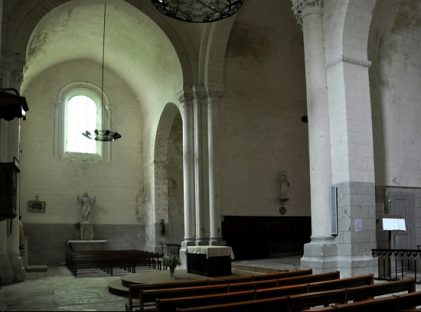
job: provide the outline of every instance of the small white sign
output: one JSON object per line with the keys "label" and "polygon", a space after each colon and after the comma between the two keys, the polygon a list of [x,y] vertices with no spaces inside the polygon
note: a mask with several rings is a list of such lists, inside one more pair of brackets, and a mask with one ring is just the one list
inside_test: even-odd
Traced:
{"label": "small white sign", "polygon": [[363,230],[363,224],[362,219],[355,219],[354,222],[354,226],[355,232],[359,232]]}
{"label": "small white sign", "polygon": [[406,227],[405,220],[404,218],[383,218],[382,220],[383,226],[383,230],[394,231],[398,231],[396,230],[402,231],[406,231]]}

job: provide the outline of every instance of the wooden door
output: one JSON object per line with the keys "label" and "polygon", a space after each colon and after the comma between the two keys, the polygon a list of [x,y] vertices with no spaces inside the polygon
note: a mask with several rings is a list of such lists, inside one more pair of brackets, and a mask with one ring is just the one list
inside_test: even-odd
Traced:
{"label": "wooden door", "polygon": [[397,231],[394,236],[394,238],[392,234],[392,247],[395,249],[416,249],[415,236],[415,202],[413,193],[402,192],[392,190],[385,192],[388,199],[388,214],[396,215],[401,217],[405,219],[406,227],[406,231]]}

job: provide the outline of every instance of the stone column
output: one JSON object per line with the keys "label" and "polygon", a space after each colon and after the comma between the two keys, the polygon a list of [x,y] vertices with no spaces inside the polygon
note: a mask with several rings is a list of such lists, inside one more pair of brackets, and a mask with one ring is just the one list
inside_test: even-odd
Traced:
{"label": "stone column", "polygon": [[[11,220],[11,224],[12,230],[8,238],[8,254],[11,266],[13,271],[14,277],[14,282],[20,282],[25,280],[25,270],[19,248],[19,224],[20,206],[19,189],[20,173],[17,176],[17,203],[16,201],[17,209],[17,217]],[[9,143],[8,148],[8,162],[12,162],[14,157],[15,158],[19,159],[20,139],[20,120],[16,118],[8,122],[9,124],[8,139]]]}
{"label": "stone column", "polygon": [[[8,220],[3,220],[5,221],[0,221],[0,276],[2,279],[2,284],[6,285],[13,283],[13,272],[8,255],[8,241],[9,231]],[[8,133],[8,122],[0,118],[0,162],[7,162]]]}
{"label": "stone column", "polygon": [[210,234],[209,245],[225,245],[221,238],[221,214],[220,209],[219,176],[219,160],[218,156],[219,152],[219,148],[218,144],[219,140],[218,129],[219,131],[219,118],[218,109],[221,92],[213,90],[208,90],[208,139],[209,187],[209,220]]}
{"label": "stone column", "polygon": [[207,177],[208,177],[207,154],[207,116],[206,103],[207,99],[206,94],[206,90],[202,87],[195,86],[193,89],[194,93],[194,153],[195,175],[195,192],[196,224],[196,245],[203,245],[207,244],[208,240],[206,236],[206,223],[208,207],[208,192],[206,190],[208,186]]}
{"label": "stone column", "polygon": [[375,191],[374,155],[369,80],[368,70],[370,65],[368,60],[341,54],[327,63],[327,72],[329,91],[330,119],[331,121],[332,182],[337,190],[338,198],[338,234],[336,241],[338,252],[338,268],[343,276],[350,276],[369,273],[376,271],[376,261],[372,258],[371,249],[376,248],[376,214]]}
{"label": "stone column", "polygon": [[[9,259],[9,264],[12,271],[12,281],[19,282],[25,280],[25,269],[23,265],[23,261],[19,251],[19,217],[5,222],[7,227],[7,222],[9,222],[9,230],[6,236],[6,254]],[[1,120],[2,125],[1,130],[1,145],[7,147],[1,151],[1,157],[0,161],[13,162],[13,158],[20,159],[20,125],[21,119],[15,119],[5,122]],[[1,80],[1,86],[7,88],[14,88],[18,91],[22,82],[23,72],[23,65],[24,63],[17,59],[11,54],[4,54],[0,64]],[[20,199],[17,195],[16,211],[17,215],[20,216]],[[0,250],[0,261],[4,262],[4,266],[8,267],[5,259],[1,260],[3,257]],[[19,194],[19,182],[17,188],[17,194]],[[10,279],[6,275],[6,280]],[[20,178],[18,173],[18,182]]]}
{"label": "stone column", "polygon": [[184,239],[181,243],[180,256],[181,266],[186,267],[186,247],[195,244],[195,225],[194,221],[195,217],[195,196],[194,173],[194,133],[193,98],[192,94],[183,91],[179,98],[182,105],[183,138],[183,178],[184,190],[183,188],[184,196]]}
{"label": "stone column", "polygon": [[301,260],[302,267],[312,267],[314,272],[322,272],[336,269],[336,260],[337,252],[331,232],[330,194],[331,180],[330,128],[329,123],[329,110],[327,94],[327,82],[325,64],[325,55],[323,25],[323,0],[293,0],[293,9],[298,20],[302,25],[304,44],[306,79],[307,105],[308,120],[310,171],[311,205],[311,215],[312,233],[311,242],[304,246],[304,254]]}

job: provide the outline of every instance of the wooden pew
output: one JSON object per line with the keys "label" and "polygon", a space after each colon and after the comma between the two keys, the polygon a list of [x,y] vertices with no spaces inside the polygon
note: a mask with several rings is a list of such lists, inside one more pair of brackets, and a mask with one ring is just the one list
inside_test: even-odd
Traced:
{"label": "wooden pew", "polygon": [[172,312],[176,310],[176,308],[182,308],[214,304],[233,302],[244,300],[280,297],[288,295],[301,294],[309,292],[331,290],[335,289],[365,285],[371,285],[373,282],[373,277],[372,273],[367,275],[364,275],[336,280],[301,284],[297,285],[275,287],[232,292],[232,288],[229,293],[221,293],[209,295],[193,295],[185,297],[159,298],[157,300],[157,310],[160,312]]}
{"label": "wooden pew", "polygon": [[313,292],[326,290],[330,290],[334,288],[348,288],[360,286],[366,286],[374,284],[374,278],[373,274],[367,274],[365,275],[360,275],[352,277],[342,278],[333,282],[329,281],[323,281],[310,283],[308,292]]}
{"label": "wooden pew", "polygon": [[125,309],[130,312],[134,310],[134,308],[139,308],[143,309],[143,303],[141,308],[140,305],[140,295],[141,291],[147,290],[160,289],[164,289],[184,287],[191,287],[208,285],[208,279],[201,280],[188,280],[177,282],[167,282],[151,284],[138,284],[130,285],[128,295],[128,301],[125,305]]}
{"label": "wooden pew", "polygon": [[150,265],[153,263],[159,265],[161,255],[156,253],[138,250],[107,250],[85,251],[68,251],[66,253],[66,265],[77,278],[78,274],[78,270],[82,268],[100,268],[102,269],[111,275],[113,275],[113,268],[118,267],[129,268],[129,271],[134,272],[136,265]]}
{"label": "wooden pew", "polygon": [[413,292],[405,294],[394,295],[372,299],[368,299],[351,303],[341,304],[334,306],[322,308],[318,308],[317,310],[302,310],[307,312],[312,311],[312,312],[316,311],[320,312],[325,311],[333,311],[364,312],[385,311],[390,312],[394,311],[405,312],[412,312],[421,311],[421,309],[416,309],[416,306],[421,306],[421,292]]}
{"label": "wooden pew", "polygon": [[385,297],[374,299],[365,300],[356,302],[336,305],[336,311],[346,311],[353,312],[351,311],[360,312],[369,312],[380,311],[384,312],[399,311],[398,304],[398,299],[394,296]]}
{"label": "wooden pew", "polygon": [[[309,269],[305,269],[301,270],[295,270],[279,272],[275,272],[260,274],[221,277],[204,279],[199,281],[189,281],[171,282],[155,284],[137,284],[129,286],[129,290],[128,303],[126,303],[126,311],[132,311],[136,307],[140,307],[140,300],[142,304],[148,302],[154,302],[161,294],[166,298],[168,298],[167,291],[163,291],[164,289],[168,290],[169,289],[184,287],[227,284],[233,285],[237,283],[252,282],[256,281],[257,282],[276,278],[277,279],[311,276],[313,270]],[[328,279],[339,278],[339,272],[324,273],[321,275],[317,275],[320,280]],[[146,290],[151,290],[149,293],[141,293]],[[240,284],[237,290],[239,290],[244,286]],[[292,283],[296,281],[295,279],[289,281]],[[152,291],[153,289],[158,290],[156,293]]]}
{"label": "wooden pew", "polygon": [[[356,297],[360,296],[360,290],[364,290],[368,297],[404,291],[412,291],[415,286],[415,280],[398,281],[385,284],[379,284],[373,285],[372,274],[347,278],[336,281],[332,281],[328,283],[323,283],[323,287],[318,283],[313,283],[316,289],[321,289],[321,291],[304,293],[312,288],[311,284],[295,285],[289,287],[289,289],[292,294],[294,290],[302,294],[288,295],[288,311],[298,311],[315,306],[333,304],[345,304],[349,300],[353,300],[352,296],[348,296],[348,292],[353,293]],[[226,294],[214,295],[211,300],[205,296],[196,298],[192,296],[184,298],[159,300],[157,306],[159,312],[172,312],[187,308],[192,309],[187,311],[194,311],[195,306],[204,305],[209,304],[206,308],[212,311],[210,306],[216,305],[220,308],[221,303],[232,301],[231,293]],[[254,296],[259,300],[274,298],[285,297],[286,293],[282,292],[283,288],[287,291],[288,287],[278,287],[273,289],[257,289]],[[361,286],[346,288],[348,285],[354,286],[362,283],[369,284],[366,286]],[[248,296],[252,294],[245,292],[243,300],[248,301]],[[335,309],[330,307],[322,309],[322,311],[330,311]],[[237,305],[241,306],[243,302],[237,302]],[[235,299],[242,299],[241,294]],[[359,291],[352,292],[354,288]],[[336,286],[344,288],[336,289]],[[219,302],[220,298],[225,302]],[[236,307],[236,309],[241,309],[241,307]],[[380,305],[380,303],[375,304]]]}
{"label": "wooden pew", "polygon": [[360,286],[347,289],[347,301],[358,301],[370,299],[376,296],[391,294],[402,292],[409,292],[407,293],[415,292],[416,287],[415,278],[401,280],[382,283],[366,286]]}
{"label": "wooden pew", "polygon": [[412,292],[404,294],[396,295],[394,296],[398,299],[399,311],[404,312],[417,311],[421,311],[421,308],[417,309],[416,307],[421,305],[421,291],[415,291],[417,292]]}
{"label": "wooden pew", "polygon": [[283,297],[269,298],[264,299],[250,300],[232,303],[210,305],[198,307],[182,308],[177,308],[176,311],[179,312],[249,312],[253,311],[266,312],[273,312],[288,311],[288,296]]}
{"label": "wooden pew", "polygon": [[283,292],[277,292],[277,295],[267,297],[263,296],[260,298],[257,297],[257,292],[267,290],[265,289],[247,290],[206,295],[202,295],[171,298],[158,298],[156,301],[156,310],[160,312],[174,312],[178,308],[184,308],[201,306],[218,304],[235,302],[248,301],[254,299],[263,299],[281,297],[286,295],[304,293],[308,290],[308,284],[300,284],[302,285],[282,286]]}
{"label": "wooden pew", "polygon": [[247,290],[254,290],[259,287],[268,287],[276,285],[277,280],[275,280],[250,282],[230,283],[207,285],[188,287],[157,289],[140,290],[139,303],[140,307],[140,311],[143,311],[145,306],[155,303],[159,299],[174,298],[178,298],[207,295],[216,294],[224,294],[232,291],[235,292]]}
{"label": "wooden pew", "polygon": [[344,288],[339,290],[335,290],[304,294],[271,298],[248,300],[233,303],[217,304],[213,304],[205,306],[182,308],[177,308],[176,312],[217,312],[221,311],[238,312],[246,312],[257,311],[262,312],[299,311],[306,307],[312,306],[323,305],[333,303],[344,303],[346,295]]}
{"label": "wooden pew", "polygon": [[340,277],[340,273],[339,271],[333,271],[335,272],[330,272],[301,276],[291,277],[279,279],[278,284],[278,286],[298,284],[304,283],[308,283],[320,281],[332,280],[339,279]]}
{"label": "wooden pew", "polygon": [[[276,287],[280,285],[286,286],[290,285],[307,283],[309,281],[319,281],[339,279],[339,271],[332,272],[310,275],[306,275],[302,276],[281,278],[268,280],[262,280],[247,282],[230,282],[221,284],[175,288],[175,286],[162,289],[138,289],[139,293],[139,300],[140,310],[142,311],[147,304],[155,302],[157,299],[193,296],[197,296],[206,294],[230,292],[268,288]],[[129,312],[130,310],[130,300],[133,309],[133,302],[134,296],[129,297]]]}
{"label": "wooden pew", "polygon": [[333,290],[328,290],[316,292],[294,295],[288,297],[288,307],[289,307],[288,311],[300,311],[314,306],[334,304],[342,303],[346,303],[346,289],[335,289]]}
{"label": "wooden pew", "polygon": [[300,288],[295,289],[293,288],[289,289],[288,287],[282,286],[272,288],[264,289],[256,289],[256,298],[260,299],[278,296],[290,295],[294,294],[321,291],[331,290],[359,286],[368,285],[372,285],[373,281],[373,277],[372,273],[367,275],[364,275],[352,277],[333,280],[316,282],[303,284],[297,286],[303,287],[304,284],[306,288],[305,291],[297,292]]}
{"label": "wooden pew", "polygon": [[[364,286],[358,286],[345,289],[346,293],[346,299],[347,303],[333,307],[318,309],[318,311],[346,310],[348,311],[400,311],[401,308],[395,310],[395,304],[393,298],[398,298],[402,297],[402,307],[410,309],[414,306],[421,305],[421,292],[417,293],[415,291],[415,279],[409,279],[405,280],[402,280]],[[408,292],[405,294],[393,295],[404,291]],[[382,300],[389,297],[390,304],[388,305],[386,300]],[[384,296],[388,295],[390,296],[374,298],[376,296]],[[387,307],[389,309],[384,310],[383,307]],[[303,310],[306,311],[314,311],[312,310]],[[349,301],[355,301],[350,303]]]}
{"label": "wooden pew", "polygon": [[241,282],[264,280],[283,278],[310,275],[312,274],[312,269],[304,269],[300,270],[292,270],[288,271],[274,272],[259,274],[246,275],[232,276],[217,277],[213,278],[209,278],[208,283],[209,285],[216,284],[220,284],[224,283],[231,282],[231,283],[236,281]]}
{"label": "wooden pew", "polygon": [[211,294],[207,295],[192,296],[173,298],[165,298],[167,299],[159,298],[156,301],[156,311],[163,312],[174,312],[178,308],[184,308],[209,305],[220,304],[253,300],[255,299],[255,290],[244,290],[246,291],[231,292]]}

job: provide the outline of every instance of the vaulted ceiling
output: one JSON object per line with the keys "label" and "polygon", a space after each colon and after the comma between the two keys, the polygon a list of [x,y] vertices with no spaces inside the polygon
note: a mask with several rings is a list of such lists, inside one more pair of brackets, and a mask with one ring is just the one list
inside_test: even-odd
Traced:
{"label": "vaulted ceiling", "polygon": [[[107,2],[106,19],[105,48],[105,66],[123,79],[135,91],[142,90],[147,92],[155,89],[160,85],[182,85],[181,67],[173,45],[161,29],[145,14],[125,1],[112,0]],[[68,2],[55,8],[44,16],[34,30],[28,44],[24,77],[24,86],[40,73],[45,70],[60,63],[78,60],[88,60],[101,63],[104,14],[104,1],[76,1]]]}

